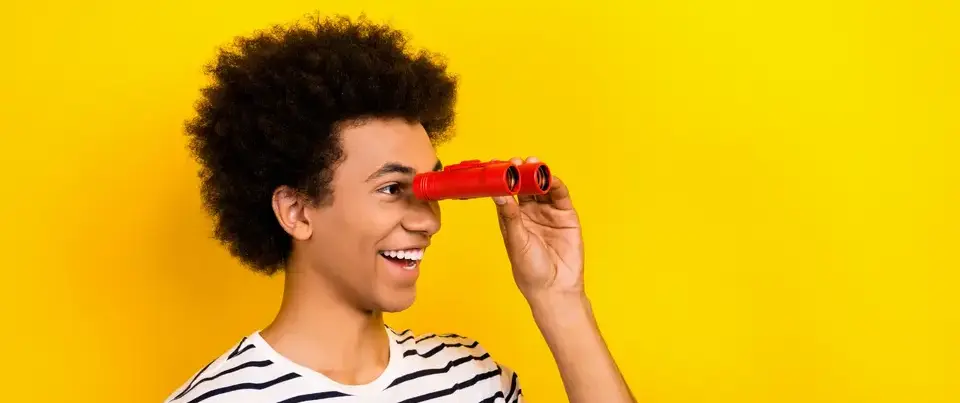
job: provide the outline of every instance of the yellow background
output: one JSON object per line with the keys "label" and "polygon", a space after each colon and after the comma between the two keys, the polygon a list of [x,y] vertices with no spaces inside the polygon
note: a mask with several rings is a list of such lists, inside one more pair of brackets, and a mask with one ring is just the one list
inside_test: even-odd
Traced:
{"label": "yellow background", "polygon": [[[641,402],[960,402],[960,164],[960,11],[957,1],[721,1],[563,2],[259,1],[75,2],[37,0],[7,4],[1,18],[0,103],[4,279],[0,284],[3,401],[98,402],[158,402],[214,356],[271,318],[279,302],[281,277],[269,279],[243,271],[210,237],[210,222],[201,210],[194,163],[186,151],[182,127],[204,81],[201,70],[219,44],[268,24],[286,22],[314,11],[360,13],[411,30],[415,43],[445,53],[462,80],[458,139],[441,149],[443,160],[539,155],[570,183],[586,227],[588,285],[605,337]],[[563,396],[558,374],[506,266],[490,202],[483,200],[444,204],[444,226],[426,262],[418,301],[410,311],[389,318],[395,326],[463,333],[478,339],[500,360],[518,370],[529,401],[555,402]]]}

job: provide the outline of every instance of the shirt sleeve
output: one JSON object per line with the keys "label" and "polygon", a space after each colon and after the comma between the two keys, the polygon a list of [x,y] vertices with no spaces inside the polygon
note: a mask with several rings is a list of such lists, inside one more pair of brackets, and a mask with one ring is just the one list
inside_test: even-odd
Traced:
{"label": "shirt sleeve", "polygon": [[502,372],[500,379],[501,379],[501,389],[506,403],[521,403],[524,401],[522,391],[518,374],[510,368],[501,364],[498,364]]}

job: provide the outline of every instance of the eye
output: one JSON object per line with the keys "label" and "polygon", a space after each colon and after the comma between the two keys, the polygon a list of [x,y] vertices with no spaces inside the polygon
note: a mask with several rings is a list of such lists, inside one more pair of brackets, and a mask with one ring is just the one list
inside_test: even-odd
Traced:
{"label": "eye", "polygon": [[384,193],[390,195],[394,195],[399,194],[402,190],[401,184],[393,183],[380,188],[377,192]]}

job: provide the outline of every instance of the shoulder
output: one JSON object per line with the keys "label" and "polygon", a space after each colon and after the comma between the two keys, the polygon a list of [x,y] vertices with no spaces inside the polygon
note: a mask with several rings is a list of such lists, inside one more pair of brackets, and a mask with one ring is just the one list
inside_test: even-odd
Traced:
{"label": "shoulder", "polygon": [[403,359],[421,362],[429,361],[470,360],[482,363],[486,363],[488,367],[494,366],[494,361],[483,345],[477,340],[470,337],[454,333],[415,333],[411,330],[396,331],[392,330],[394,343],[399,347],[400,354]]}
{"label": "shoulder", "polygon": [[399,354],[407,365],[419,369],[397,380],[405,380],[417,375],[427,379],[439,380],[450,389],[480,388],[489,391],[489,398],[506,398],[507,402],[522,401],[518,374],[498,357],[493,357],[480,341],[471,337],[455,333],[429,333],[415,334],[412,330],[395,331],[391,329],[394,341],[397,345]]}
{"label": "shoulder", "polygon": [[281,382],[283,374],[279,374],[280,380],[275,379],[279,377],[272,367],[273,362],[258,351],[258,345],[252,340],[252,336],[247,336],[242,338],[237,342],[196,372],[165,399],[163,403],[197,403],[205,401],[218,401],[217,398],[229,392],[233,401],[240,402],[248,401],[258,390],[262,390],[264,385]]}

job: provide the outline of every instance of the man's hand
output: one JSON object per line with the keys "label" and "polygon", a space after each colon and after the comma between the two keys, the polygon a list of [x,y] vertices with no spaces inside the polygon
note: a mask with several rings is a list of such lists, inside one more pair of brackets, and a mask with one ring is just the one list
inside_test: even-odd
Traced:
{"label": "man's hand", "polygon": [[[550,192],[542,196],[500,197],[493,198],[498,207],[500,227],[518,288],[532,305],[544,300],[551,300],[556,296],[567,296],[578,298],[584,291],[583,280],[584,251],[580,223],[567,188],[561,180],[554,175]],[[523,161],[514,157],[511,162],[519,166]],[[536,157],[530,157],[525,162],[537,162]]]}
{"label": "man's hand", "polygon": [[[535,320],[556,361],[570,402],[574,403],[597,402],[614,403],[635,402],[601,335],[584,289],[584,248],[580,224],[567,187],[560,179],[554,176],[551,190],[544,196],[495,197],[501,232],[517,286],[530,305]],[[511,161],[518,166],[524,161],[514,157]],[[536,162],[537,158],[529,157],[526,162]]]}

